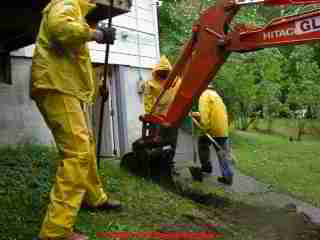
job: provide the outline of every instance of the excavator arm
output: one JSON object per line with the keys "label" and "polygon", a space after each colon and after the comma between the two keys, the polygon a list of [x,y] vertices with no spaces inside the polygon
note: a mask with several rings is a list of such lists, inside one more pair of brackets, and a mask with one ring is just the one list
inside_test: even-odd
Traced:
{"label": "excavator arm", "polygon": [[[153,107],[151,114],[139,117],[143,124],[142,136],[131,145],[133,151],[124,155],[121,162],[121,166],[125,167],[134,173],[152,178],[163,174],[163,169],[168,169],[167,174],[171,177],[170,165],[175,154],[175,144],[170,141],[168,135],[163,137],[160,130],[155,125],[173,129],[178,126],[183,118],[187,115],[191,108],[193,99],[198,97],[207,87],[232,52],[246,52],[255,51],[263,48],[294,44],[300,44],[320,40],[320,10],[311,11],[303,14],[275,19],[264,27],[255,27],[243,25],[237,25],[231,29],[230,24],[239,9],[243,5],[256,4],[275,5],[308,4],[320,3],[320,0],[222,0],[202,13],[199,19],[192,27],[192,36],[186,44],[179,58],[168,77],[165,87]],[[155,110],[161,98],[167,90],[174,86],[177,77],[181,77],[181,83],[173,101],[164,115],[157,114]]]}
{"label": "excavator arm", "polygon": [[189,111],[191,107],[193,98],[197,98],[204,91],[215,76],[228,57],[233,52],[246,52],[255,51],[259,49],[284,45],[294,45],[320,40],[320,9],[297,15],[284,17],[275,19],[264,27],[255,27],[243,25],[237,25],[229,32],[229,24],[241,6],[252,4],[279,5],[315,4],[320,2],[319,0],[228,0],[223,0],[205,11],[194,25],[192,29],[192,37],[188,42],[167,80],[167,84],[155,104],[154,109],[161,97],[173,84],[176,77],[181,76],[182,81],[179,89],[166,115],[149,114],[139,118],[143,121],[161,124],[165,126],[178,126],[180,122]]}

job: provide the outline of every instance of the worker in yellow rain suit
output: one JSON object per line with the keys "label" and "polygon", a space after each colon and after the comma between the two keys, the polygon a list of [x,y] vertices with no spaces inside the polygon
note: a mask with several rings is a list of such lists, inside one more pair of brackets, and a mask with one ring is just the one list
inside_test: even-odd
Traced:
{"label": "worker in yellow rain suit", "polygon": [[223,177],[218,177],[218,181],[231,186],[233,179],[233,173],[231,169],[228,164],[229,158],[231,156],[230,152],[230,148],[228,144],[228,117],[225,105],[222,99],[218,94],[211,86],[202,93],[199,99],[199,112],[192,113],[192,115],[200,120],[201,125],[203,132],[209,134],[221,148],[212,143],[212,141],[204,134],[199,137],[198,144],[199,156],[201,164],[201,168],[202,172],[211,173],[212,171],[212,165],[210,159],[210,145],[213,144],[217,153],[220,169]]}
{"label": "worker in yellow rain suit", "polygon": [[[144,94],[144,105],[146,113],[151,113],[152,108],[163,89],[166,83],[166,80],[169,74],[172,69],[172,67],[169,61],[166,56],[162,56],[159,63],[155,65],[152,71],[152,78],[146,82],[146,86]],[[177,77],[174,87],[168,89],[165,94],[161,98],[161,99],[155,109],[155,114],[161,114],[165,115],[167,113],[170,103],[173,101],[175,94],[179,87],[181,79]]]}
{"label": "worker in yellow rain suit", "polygon": [[62,159],[59,163],[56,176],[56,180],[51,190],[50,201],[38,239],[51,239],[84,240],[89,237],[73,232],[73,226],[81,204],[94,208],[105,209],[118,209],[122,206],[119,201],[111,201],[104,191],[97,172],[95,150],[95,143],[92,132],[89,128],[85,110],[88,105],[93,102],[96,92],[95,87],[96,85],[91,64],[87,42],[94,40],[100,43],[108,43],[112,44],[115,38],[115,28],[97,29],[90,28],[85,19],[86,14],[95,7],[94,1],[84,0],[52,0],[43,11],[43,16],[36,42],[32,65],[32,84],[31,93],[45,121],[52,133]]}
{"label": "worker in yellow rain suit", "polygon": [[[147,81],[146,84],[144,94],[144,106],[146,114],[150,114],[153,107],[157,99],[161,93],[165,86],[167,77],[172,69],[172,67],[168,59],[164,56],[162,56],[159,63],[155,65],[152,71],[152,78]],[[177,77],[174,83],[172,88],[169,88],[161,98],[154,110],[152,114],[156,114],[165,115],[167,112],[171,103],[174,99],[176,93],[181,83],[181,78]],[[178,132],[178,128],[166,127],[154,125],[153,128],[160,128],[160,136],[163,138],[168,139],[172,147],[175,151],[177,143]],[[173,160],[174,156],[171,157],[173,158],[168,160],[170,166],[170,170],[172,174],[177,174],[174,164]]]}

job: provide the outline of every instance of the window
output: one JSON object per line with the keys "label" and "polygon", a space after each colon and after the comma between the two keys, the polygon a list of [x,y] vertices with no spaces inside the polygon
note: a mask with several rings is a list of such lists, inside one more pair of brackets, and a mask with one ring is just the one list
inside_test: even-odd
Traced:
{"label": "window", "polygon": [[0,84],[1,82],[3,83],[12,84],[11,73],[11,64],[10,53],[8,53],[0,52]]}

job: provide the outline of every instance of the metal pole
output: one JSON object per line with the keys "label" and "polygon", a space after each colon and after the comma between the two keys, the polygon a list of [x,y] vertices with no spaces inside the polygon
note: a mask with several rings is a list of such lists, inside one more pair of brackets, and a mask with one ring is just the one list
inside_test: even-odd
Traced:
{"label": "metal pole", "polygon": [[[102,139],[102,135],[103,127],[105,102],[107,101],[107,97],[103,96],[101,104],[100,112],[99,131],[98,138],[97,157],[97,163],[99,169],[100,167],[100,158]],[[107,42],[106,46],[105,57],[104,67],[103,84],[102,86],[105,90],[107,86],[107,74],[108,70],[109,54],[110,46]],[[108,27],[110,28],[112,25],[112,16],[113,0],[110,0],[110,5],[108,9]]]}
{"label": "metal pole", "polygon": [[[110,108],[111,112],[110,113],[111,117],[112,131],[113,148],[113,156],[116,156],[117,154],[116,143],[115,136],[115,132],[114,115],[115,115],[114,110],[112,94],[113,87],[111,80],[111,77],[109,83],[110,87],[109,85],[109,90],[111,94],[110,103]],[[111,88],[112,90],[110,90]],[[114,90],[116,90],[115,88]]]}

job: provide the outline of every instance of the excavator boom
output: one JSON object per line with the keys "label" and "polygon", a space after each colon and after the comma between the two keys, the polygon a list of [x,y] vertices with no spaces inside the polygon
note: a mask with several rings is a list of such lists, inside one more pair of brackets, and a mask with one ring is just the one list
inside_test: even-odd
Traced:
{"label": "excavator boom", "polygon": [[259,49],[284,45],[294,45],[320,40],[320,10],[314,10],[306,13],[290,16],[275,19],[264,27],[256,27],[241,25],[236,25],[233,30],[228,32],[230,22],[237,12],[241,5],[254,4],[276,5],[305,4],[311,4],[320,3],[319,0],[237,0],[234,1],[225,0],[206,10],[200,17],[193,27],[192,37],[188,42],[167,80],[167,83],[162,93],[155,104],[154,109],[160,99],[167,89],[171,87],[176,77],[181,76],[182,81],[179,89],[166,115],[160,115],[154,114],[146,115],[140,120],[161,124],[165,126],[178,126],[183,118],[189,111],[191,107],[193,99],[198,97],[208,86],[226,60],[230,53],[235,52],[244,52],[255,51]]}
{"label": "excavator boom", "polygon": [[182,76],[182,81],[174,100],[171,104],[166,115],[160,115],[154,114],[146,115],[140,120],[147,122],[159,123],[168,126],[174,126],[178,125],[180,121],[188,112],[191,107],[193,98],[199,96],[206,88],[212,79],[226,60],[229,54],[224,48],[220,46],[224,42],[220,42],[226,37],[226,28],[239,9],[235,4],[231,6],[229,1],[223,1],[205,11],[194,25],[192,31],[192,36],[186,45],[180,57],[168,77],[166,85],[162,93],[158,98],[155,104],[155,107],[167,89],[171,87],[177,76]]}
{"label": "excavator boom", "polygon": [[231,43],[226,47],[226,51],[237,52],[241,52],[254,51],[263,48],[285,45],[292,45],[301,44],[314,41],[318,41],[320,38],[320,10],[314,10],[304,14],[280,18],[274,20],[264,27],[262,28],[250,29],[243,26],[238,26],[238,30],[230,34]]}
{"label": "excavator boom", "polygon": [[265,5],[302,5],[313,4],[317,4],[320,2],[317,0],[235,0],[235,4],[238,5],[243,5],[256,4],[260,3],[259,4],[263,3]]}
{"label": "excavator boom", "polygon": [[[163,175],[163,168],[170,170],[165,175],[172,176],[171,169],[172,160],[175,154],[175,142],[169,140],[169,136],[161,134],[161,129],[169,130],[179,126],[182,119],[187,115],[191,108],[193,100],[198,97],[206,89],[228,57],[233,52],[249,52],[264,48],[285,45],[300,44],[320,40],[320,10],[311,11],[303,14],[275,19],[264,27],[237,25],[231,29],[230,24],[241,5],[256,4],[274,5],[309,4],[320,3],[320,0],[218,0],[217,4],[203,12],[198,21],[192,26],[192,37],[186,44],[179,58],[168,77],[164,89],[158,98],[150,114],[139,117],[143,124],[142,136],[132,144],[132,152],[125,154],[120,165],[139,175],[151,177]],[[167,90],[176,84],[176,77],[181,77],[181,82],[174,99],[168,109],[167,113],[160,115],[155,111],[160,100]]]}

